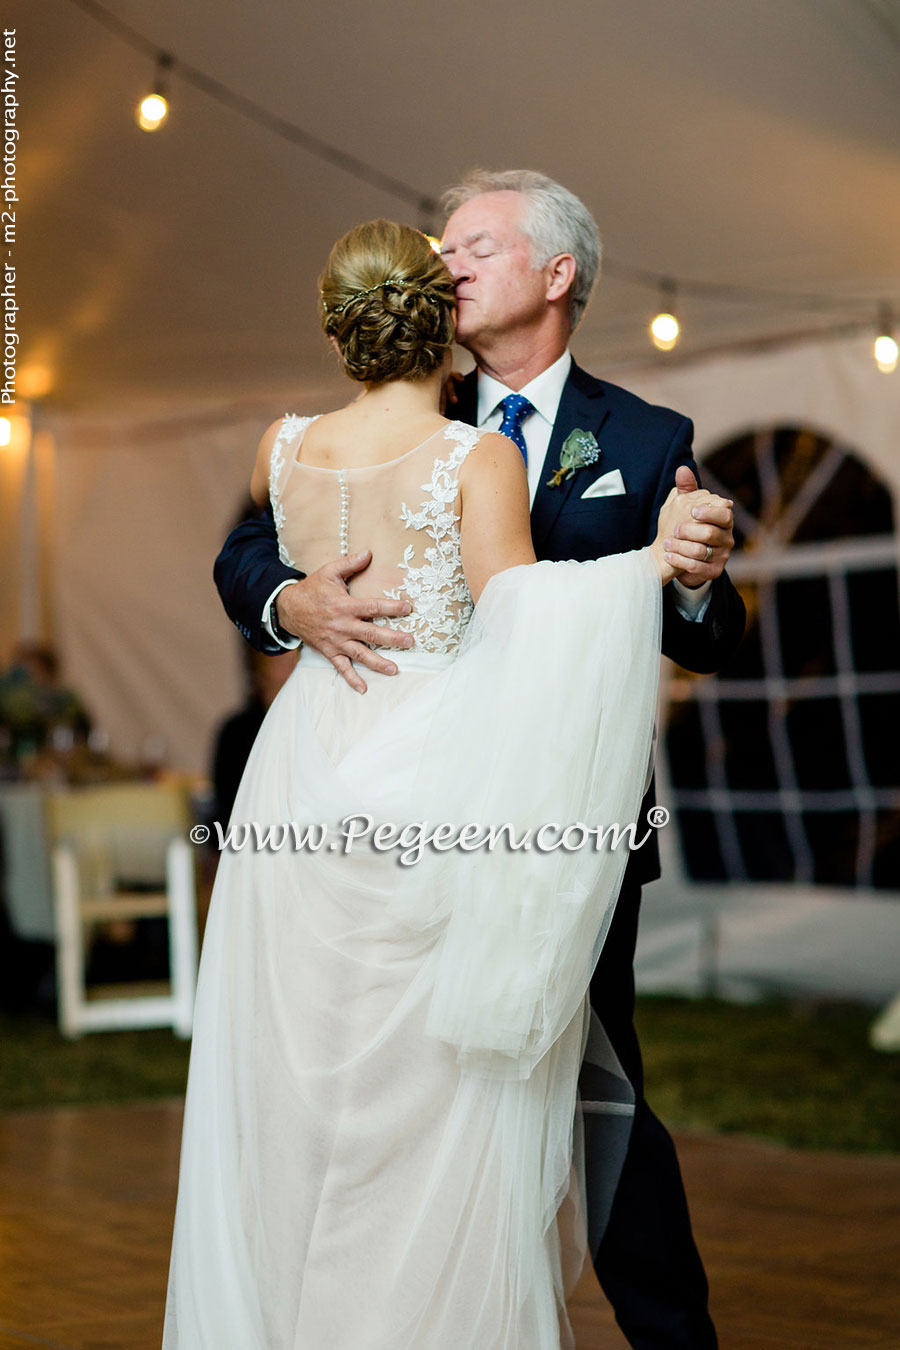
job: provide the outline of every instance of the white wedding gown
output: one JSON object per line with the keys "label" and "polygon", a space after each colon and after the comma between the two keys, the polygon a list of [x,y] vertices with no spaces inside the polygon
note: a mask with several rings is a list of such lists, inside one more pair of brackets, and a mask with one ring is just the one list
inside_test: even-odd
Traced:
{"label": "white wedding gown", "polygon": [[335,848],[225,848],[220,858],[200,962],[162,1350],[553,1350],[572,1343],[563,1299],[584,1258],[584,1233],[576,1083],[588,1031],[587,987],[618,893],[628,848],[425,848],[418,862],[401,863],[399,847],[346,846],[338,823],[356,812],[378,824],[513,825],[517,841],[538,826],[635,822],[647,774],[657,693],[661,603],[656,570],[646,550],[587,563],[540,563],[495,575],[473,611],[462,570],[456,501],[459,466],[477,447],[479,432],[454,422],[399,459],[375,467],[332,471],[297,462],[307,419],[288,415],[272,449],[270,490],[283,560],[308,572],[337,555],[372,547],[373,564],[350,583],[354,594],[407,593],[414,613],[397,621],[416,637],[393,678],[365,671],[368,693],[356,694],[319,654],[307,648],[268,712],[243,775],[230,822],[325,824]]}

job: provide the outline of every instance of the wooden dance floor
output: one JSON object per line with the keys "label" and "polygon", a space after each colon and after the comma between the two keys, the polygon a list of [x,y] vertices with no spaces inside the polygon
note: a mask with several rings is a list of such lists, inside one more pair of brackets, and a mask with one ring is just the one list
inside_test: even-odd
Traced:
{"label": "wooden dance floor", "polygon": [[[57,1350],[159,1350],[180,1137],[181,1100],[136,1105],[68,1108],[0,1115],[0,1350],[47,1347]],[[723,1350],[900,1350],[900,1159],[797,1152],[731,1138],[690,1135],[677,1138],[697,1235],[711,1281],[713,1307]],[[620,1350],[625,1344],[592,1278],[583,1279],[571,1308],[579,1350]]]}

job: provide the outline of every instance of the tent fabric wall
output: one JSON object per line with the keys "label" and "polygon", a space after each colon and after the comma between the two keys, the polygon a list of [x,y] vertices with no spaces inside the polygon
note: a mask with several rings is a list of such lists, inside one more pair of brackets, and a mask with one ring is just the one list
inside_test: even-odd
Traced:
{"label": "tent fabric wall", "polygon": [[889,376],[878,371],[872,355],[872,337],[856,336],[849,338],[831,338],[787,347],[777,346],[753,352],[723,353],[686,364],[667,364],[663,357],[652,365],[618,370],[608,376],[649,401],[678,409],[695,420],[695,450],[699,459],[717,446],[749,430],[786,423],[820,431],[853,448],[892,489],[895,498],[900,498],[900,369]]}
{"label": "tent fabric wall", "polygon": [[69,418],[56,423],[57,505],[54,574],[56,630],[66,680],[81,692],[96,722],[108,732],[113,755],[134,762],[150,738],[163,741],[166,764],[195,773],[207,772],[216,722],[243,702],[242,640],[221,609],[211,574],[214,558],[245,498],[257,442],[267,424],[295,405],[293,395],[211,407],[200,404],[147,413]]}

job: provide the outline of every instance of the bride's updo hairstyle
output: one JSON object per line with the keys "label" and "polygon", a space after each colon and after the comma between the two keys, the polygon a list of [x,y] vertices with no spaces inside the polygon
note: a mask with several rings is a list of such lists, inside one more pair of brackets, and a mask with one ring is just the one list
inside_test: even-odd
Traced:
{"label": "bride's updo hairstyle", "polygon": [[360,225],[345,234],[332,248],[320,281],[323,330],[336,341],[347,374],[356,381],[371,382],[423,379],[439,367],[454,338],[456,305],[453,280],[444,262],[419,230],[380,218]]}

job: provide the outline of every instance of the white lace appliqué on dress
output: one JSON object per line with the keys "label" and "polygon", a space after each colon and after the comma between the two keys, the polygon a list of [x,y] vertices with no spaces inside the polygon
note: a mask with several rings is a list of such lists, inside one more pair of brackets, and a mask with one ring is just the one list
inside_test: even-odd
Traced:
{"label": "white lace appliqu\u00e9 on dress", "polygon": [[407,529],[426,531],[434,543],[424,549],[424,565],[414,566],[415,547],[410,543],[405,550],[401,566],[406,575],[403,587],[385,590],[385,596],[394,599],[408,598],[413,608],[409,616],[373,621],[413,634],[418,649],[434,652],[449,652],[457,647],[473,612],[473,605],[462,567],[459,522],[454,506],[458,492],[458,473],[462,463],[479,438],[478,429],[456,421],[444,431],[444,438],[456,443],[447,459],[435,459],[431,480],[421,485],[427,494],[418,511],[413,512],[405,501],[400,513]]}
{"label": "white lace appliqu\u00e9 on dress", "polygon": [[273,516],[278,537],[278,549],[280,561],[285,565],[296,569],[296,565],[285,546],[283,538],[285,518],[284,508],[281,499],[280,477],[285,461],[283,448],[289,440],[302,437],[309,425],[320,416],[303,416],[287,413],[283,418],[272,446],[269,469],[269,493]]}

